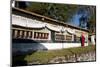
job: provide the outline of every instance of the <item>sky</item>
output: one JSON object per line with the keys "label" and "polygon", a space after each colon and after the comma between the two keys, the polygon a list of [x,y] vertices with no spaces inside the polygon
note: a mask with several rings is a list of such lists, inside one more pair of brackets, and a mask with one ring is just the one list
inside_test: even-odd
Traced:
{"label": "sky", "polygon": [[77,15],[74,15],[71,21],[70,21],[72,25],[77,26],[79,26],[79,21],[80,15],[76,14]]}

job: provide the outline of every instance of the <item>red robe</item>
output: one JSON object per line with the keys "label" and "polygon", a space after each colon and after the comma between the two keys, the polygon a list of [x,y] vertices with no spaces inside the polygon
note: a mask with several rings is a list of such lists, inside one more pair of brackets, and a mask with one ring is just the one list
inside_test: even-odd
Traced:
{"label": "red robe", "polygon": [[81,43],[83,47],[85,42],[85,38],[82,34],[82,40],[81,38],[82,42],[81,40],[82,43]]}

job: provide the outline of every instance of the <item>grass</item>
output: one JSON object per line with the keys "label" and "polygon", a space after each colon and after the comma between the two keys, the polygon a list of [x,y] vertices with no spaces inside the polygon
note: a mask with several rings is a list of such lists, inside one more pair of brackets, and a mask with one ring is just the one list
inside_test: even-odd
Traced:
{"label": "grass", "polygon": [[89,45],[91,46],[82,47],[68,48],[66,49],[56,50],[42,51],[35,52],[30,55],[25,55],[23,59],[22,58],[24,56],[22,55],[23,56],[18,56],[14,58],[14,61],[21,60],[21,59],[23,60],[28,62],[26,63],[30,63],[34,61],[37,62],[38,61],[43,64],[45,64],[50,60],[55,57],[69,56],[73,55],[74,54],[78,54],[85,53],[93,51],[95,51],[95,46],[93,46]]}
{"label": "grass", "polygon": [[50,51],[47,51],[43,52],[45,51],[41,52],[43,51],[34,53],[31,55],[26,56],[25,60],[29,62],[32,62],[34,60],[39,61],[44,64],[45,63],[49,61],[51,59],[58,56],[58,57],[68,55],[72,55],[72,53],[67,50],[54,50]]}

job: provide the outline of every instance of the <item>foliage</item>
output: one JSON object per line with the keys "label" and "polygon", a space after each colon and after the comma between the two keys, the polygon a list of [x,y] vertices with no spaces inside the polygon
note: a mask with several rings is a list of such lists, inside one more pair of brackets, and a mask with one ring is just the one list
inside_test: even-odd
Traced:
{"label": "foliage", "polygon": [[55,19],[58,20],[66,22],[67,21],[75,14],[77,10],[77,6],[75,5],[62,4],[48,3],[41,3],[33,2],[35,3],[31,3],[31,5],[27,7],[27,10],[41,14]]}
{"label": "foliage", "polygon": [[83,28],[88,27],[86,28],[90,31],[95,30],[96,20],[96,7],[94,6],[81,6],[83,7],[79,7],[78,14],[82,15],[81,16],[79,20],[80,20],[80,25],[79,26]]}

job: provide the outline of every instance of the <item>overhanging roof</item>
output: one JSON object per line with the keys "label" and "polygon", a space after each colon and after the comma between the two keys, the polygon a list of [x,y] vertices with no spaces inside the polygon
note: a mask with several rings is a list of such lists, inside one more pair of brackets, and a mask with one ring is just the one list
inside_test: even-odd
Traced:
{"label": "overhanging roof", "polygon": [[22,12],[30,15],[35,16],[46,19],[47,20],[52,21],[58,23],[62,25],[64,25],[68,27],[74,28],[80,30],[84,30],[82,31],[90,32],[86,29],[85,29],[71,25],[65,23],[61,21],[56,20],[45,16],[32,12],[22,9],[14,7],[13,6],[12,11],[14,10]]}

